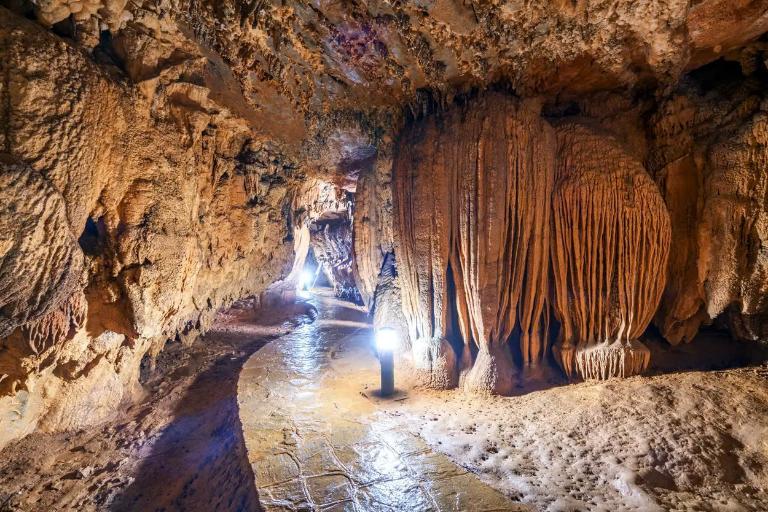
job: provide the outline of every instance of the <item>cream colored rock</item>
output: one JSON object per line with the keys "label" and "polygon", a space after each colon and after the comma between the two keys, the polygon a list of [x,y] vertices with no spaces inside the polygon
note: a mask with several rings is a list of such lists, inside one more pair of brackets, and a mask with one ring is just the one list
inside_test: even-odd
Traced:
{"label": "cream colored rock", "polygon": [[[3,306],[0,310],[0,338],[8,335],[19,326],[38,321],[36,331],[51,330],[68,330],[68,326],[56,326],[40,319],[59,310],[79,288],[83,265],[83,256],[67,217],[66,200],[43,175],[7,154],[0,154],[0,229],[3,249],[0,258],[0,302]],[[41,338],[49,338],[41,333]]]}

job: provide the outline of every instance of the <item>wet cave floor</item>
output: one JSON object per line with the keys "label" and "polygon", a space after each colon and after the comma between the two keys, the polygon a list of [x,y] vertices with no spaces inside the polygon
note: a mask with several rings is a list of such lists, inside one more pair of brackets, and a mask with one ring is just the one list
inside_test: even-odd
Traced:
{"label": "wet cave floor", "polygon": [[55,434],[36,433],[3,449],[0,459],[0,510],[156,511],[315,510],[399,511],[448,510],[644,511],[649,510],[768,511],[768,366],[761,364],[735,369],[703,370],[724,342],[718,339],[698,345],[699,360],[681,372],[675,358],[695,361],[690,346],[653,354],[659,363],[650,376],[554,387],[509,397],[475,397],[456,390],[444,392],[402,391],[391,399],[378,398],[378,363],[371,345],[372,331],[363,310],[319,293],[292,308],[256,313],[247,300],[222,313],[208,334],[188,348],[170,342],[144,383],[145,396],[116,415],[115,420],[86,431]]}
{"label": "wet cave floor", "polygon": [[398,409],[410,396],[402,392],[391,398],[378,398],[379,365],[372,348],[373,333],[365,312],[346,302],[317,295],[311,299],[320,312],[317,321],[301,327],[256,352],[244,365],[238,388],[238,402],[249,461],[253,467],[262,505],[269,511],[310,510],[359,511],[451,511],[470,510],[478,512],[532,510],[514,502],[441,454],[433,450],[416,434],[408,431]]}

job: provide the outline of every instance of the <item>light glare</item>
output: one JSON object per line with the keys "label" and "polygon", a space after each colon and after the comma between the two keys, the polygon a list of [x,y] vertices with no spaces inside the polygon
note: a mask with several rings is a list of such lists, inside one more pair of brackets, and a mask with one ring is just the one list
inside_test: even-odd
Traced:
{"label": "light glare", "polygon": [[397,349],[399,345],[399,336],[396,330],[391,328],[382,328],[376,331],[375,338],[376,348],[378,352],[391,352]]}
{"label": "light glare", "polygon": [[309,289],[311,287],[314,276],[313,272],[307,270],[303,270],[299,277],[298,290],[296,291],[301,291]]}

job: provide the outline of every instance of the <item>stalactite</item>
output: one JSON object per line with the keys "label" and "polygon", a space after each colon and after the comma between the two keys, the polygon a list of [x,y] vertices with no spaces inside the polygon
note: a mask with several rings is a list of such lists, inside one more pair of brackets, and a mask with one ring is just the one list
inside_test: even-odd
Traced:
{"label": "stalactite", "polygon": [[[451,249],[451,214],[453,206],[451,202],[452,178],[441,165],[432,165],[443,155],[443,148],[439,147],[435,124],[418,124],[405,131],[399,142],[393,167],[393,196],[394,220],[393,225],[403,310],[413,348],[414,366],[418,379],[426,386],[438,388],[454,387],[457,383],[456,357],[445,337],[450,304],[446,276]],[[424,165],[413,165],[422,161]]]}
{"label": "stalactite", "polygon": [[358,181],[355,196],[353,227],[353,238],[359,290],[365,304],[370,308],[373,304],[380,272],[386,254],[392,253],[392,204],[391,173],[392,161],[390,156],[391,148],[380,148],[376,160],[371,167],[361,171]]}
{"label": "stalactite", "polygon": [[552,193],[554,166],[554,135],[552,129],[540,118],[537,106],[532,103],[520,103],[499,95],[490,95],[461,117],[464,130],[449,130],[448,166],[454,165],[456,205],[456,260],[454,267],[459,290],[460,312],[467,311],[466,320],[460,323],[468,326],[479,348],[478,356],[466,378],[465,387],[470,391],[509,394],[513,385],[513,366],[507,343],[516,327],[521,331],[519,350],[526,365],[538,363],[546,351],[546,301],[548,289],[548,266],[550,210],[547,206]]}
{"label": "stalactite", "polygon": [[555,350],[568,377],[599,378],[634,375],[643,372],[650,360],[649,352],[638,340],[654,315],[664,287],[671,234],[669,215],[656,186],[639,163],[632,159],[609,137],[599,135],[582,124],[570,123],[558,127],[558,160],[553,207],[554,215],[554,237],[552,256],[556,294],[556,310],[561,323],[561,339]]}
{"label": "stalactite", "polygon": [[[398,267],[403,273],[402,285],[404,310],[416,339],[430,332],[444,338],[449,304],[457,308],[459,329],[467,347],[463,352],[465,360],[470,356],[469,343],[477,343],[479,353],[466,378],[466,388],[476,392],[509,393],[512,389],[514,368],[507,340],[519,326],[523,361],[528,365],[539,363],[546,353],[548,334],[548,271],[550,216],[549,201],[553,185],[554,163],[554,133],[541,118],[536,103],[523,103],[499,94],[491,94],[469,105],[419,123],[402,136],[394,164],[398,245]],[[448,296],[446,272],[450,264],[456,292]],[[429,351],[419,352],[415,342],[414,360],[432,357]]]}

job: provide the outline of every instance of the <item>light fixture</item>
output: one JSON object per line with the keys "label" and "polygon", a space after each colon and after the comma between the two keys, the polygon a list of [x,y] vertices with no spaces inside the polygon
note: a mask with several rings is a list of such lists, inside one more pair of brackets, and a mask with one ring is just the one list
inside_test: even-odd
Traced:
{"label": "light fixture", "polygon": [[396,330],[385,326],[384,328],[378,329],[375,336],[376,348],[378,352],[392,352],[396,350],[399,344],[399,336]]}
{"label": "light fixture", "polygon": [[386,327],[377,330],[375,334],[375,344],[379,357],[381,369],[381,396],[391,396],[394,392],[394,362],[393,353],[398,347],[400,342],[398,332],[394,329]]}

